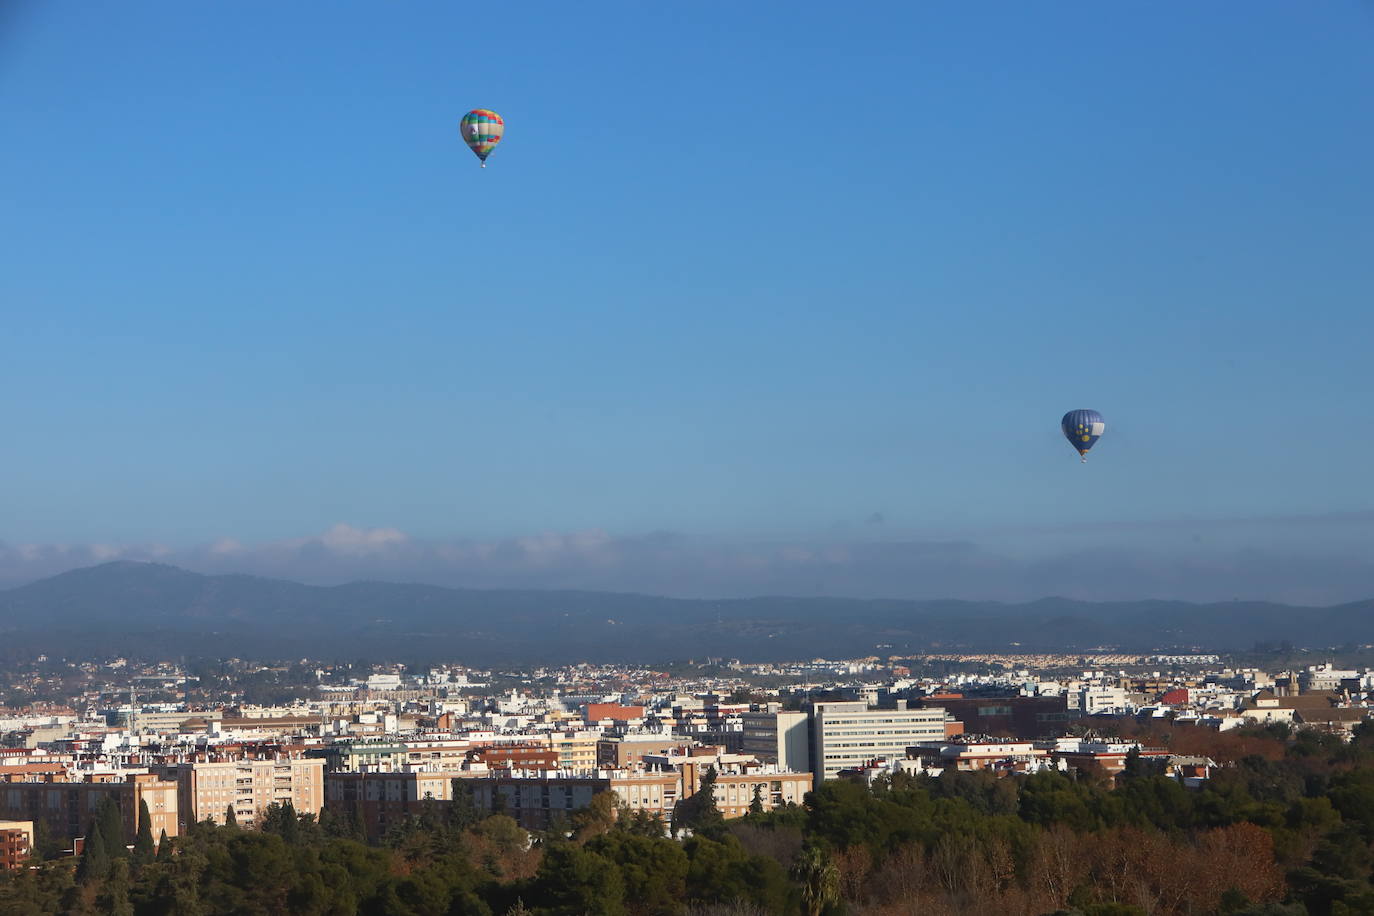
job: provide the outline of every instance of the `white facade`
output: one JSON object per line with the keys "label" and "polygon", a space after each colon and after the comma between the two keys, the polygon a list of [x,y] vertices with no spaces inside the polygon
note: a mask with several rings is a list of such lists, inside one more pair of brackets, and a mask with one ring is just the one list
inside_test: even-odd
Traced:
{"label": "white facade", "polygon": [[1116,686],[1093,685],[1084,687],[1069,697],[1069,708],[1074,708],[1073,700],[1076,694],[1078,709],[1088,715],[1105,712],[1121,711],[1128,708],[1128,694],[1122,687]]}
{"label": "white facade", "polygon": [[1343,680],[1358,680],[1362,677],[1359,671],[1335,669],[1330,663],[1320,666],[1312,666],[1299,675],[1300,688],[1305,691],[1336,691],[1340,689]]}
{"label": "white facade", "polygon": [[904,701],[899,701],[897,709],[874,709],[861,701],[815,703],[812,716],[812,767],[817,783],[835,777],[841,770],[860,767],[877,758],[904,758],[908,747],[924,742],[943,739],[945,727],[945,712],[943,708],[906,709]]}

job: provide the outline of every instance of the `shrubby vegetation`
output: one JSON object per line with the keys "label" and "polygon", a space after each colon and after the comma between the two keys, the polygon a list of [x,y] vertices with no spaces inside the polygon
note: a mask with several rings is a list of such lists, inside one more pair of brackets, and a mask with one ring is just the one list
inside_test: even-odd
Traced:
{"label": "shrubby vegetation", "polygon": [[915,913],[1024,914],[1342,914],[1374,912],[1374,733],[1359,734],[1352,744],[1309,732],[1293,736],[1274,728],[1225,735],[1181,728],[1147,737],[1225,762],[1204,788],[1190,791],[1134,756],[1114,789],[1105,778],[1052,772],[1012,778],[950,773],[937,780],[899,777],[871,787],[842,781],[827,783],[809,797],[807,805],[727,822],[700,800],[681,806],[672,821],[686,839],[669,839],[659,818],[618,811],[611,795],[546,833],[530,835],[504,814],[476,811],[469,804],[433,805],[394,829],[375,847],[361,843],[356,818],[326,813],[319,821],[286,808],[272,808],[259,831],[203,823],[171,841],[141,834],[132,851],[122,845],[111,810],[98,811],[84,855],[0,878],[0,916],[57,913],[138,916],[214,916],[218,914],[374,914],[390,916],[594,914],[609,916],[803,914],[810,916]]}

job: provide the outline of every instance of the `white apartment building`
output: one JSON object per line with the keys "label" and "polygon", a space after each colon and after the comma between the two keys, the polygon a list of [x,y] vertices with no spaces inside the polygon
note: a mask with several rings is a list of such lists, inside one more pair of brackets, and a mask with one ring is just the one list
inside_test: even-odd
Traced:
{"label": "white apartment building", "polygon": [[1336,669],[1329,663],[1320,666],[1311,666],[1299,674],[1299,687],[1303,692],[1312,691],[1332,692],[1341,690],[1343,680],[1357,682],[1362,680],[1360,671]]}
{"label": "white apartment building", "polygon": [[1003,741],[957,742],[936,741],[913,746],[908,751],[928,769],[954,769],[960,771],[1003,769],[1035,772],[1048,757],[1048,750],[1038,747],[1031,741]]}
{"label": "white apartment building", "polygon": [[816,783],[835,777],[841,770],[862,766],[877,758],[905,758],[907,748],[924,742],[943,739],[945,732],[945,710],[941,708],[909,709],[903,699],[895,709],[873,709],[864,702],[823,702],[814,704],[812,715],[812,767]]}
{"label": "white apartment building", "polygon": [[1068,692],[1067,703],[1069,710],[1077,709],[1086,715],[1124,710],[1128,708],[1129,699],[1126,690],[1119,686],[1095,685],[1086,685],[1080,689]]}

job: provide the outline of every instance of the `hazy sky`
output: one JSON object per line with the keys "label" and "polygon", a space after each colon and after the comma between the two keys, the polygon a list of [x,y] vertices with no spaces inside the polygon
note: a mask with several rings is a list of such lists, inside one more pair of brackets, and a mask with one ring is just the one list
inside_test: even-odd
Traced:
{"label": "hazy sky", "polygon": [[[940,3],[694,3],[148,2],[28,2],[0,17],[0,579],[14,581],[105,556],[160,556],[193,565],[332,579],[375,574],[476,584],[580,584],[692,593],[777,591],[885,594],[1348,598],[1374,596],[1374,167],[1374,4]],[[472,106],[503,113],[508,134],[483,171],[458,138],[456,122]],[[1058,435],[1059,415],[1079,406],[1101,410],[1109,430],[1085,467]]]}

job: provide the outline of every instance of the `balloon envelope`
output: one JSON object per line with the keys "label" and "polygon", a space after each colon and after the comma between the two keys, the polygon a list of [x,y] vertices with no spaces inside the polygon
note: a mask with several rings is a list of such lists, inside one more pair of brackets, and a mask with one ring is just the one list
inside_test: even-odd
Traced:
{"label": "balloon envelope", "polygon": [[485,163],[485,159],[501,140],[504,129],[504,121],[496,112],[485,109],[476,109],[465,114],[460,123],[460,129],[464,140],[477,157]]}
{"label": "balloon envelope", "polygon": [[1105,424],[1100,413],[1090,409],[1069,410],[1061,420],[1061,428],[1066,438],[1081,455],[1085,455],[1096,443],[1105,430]]}

